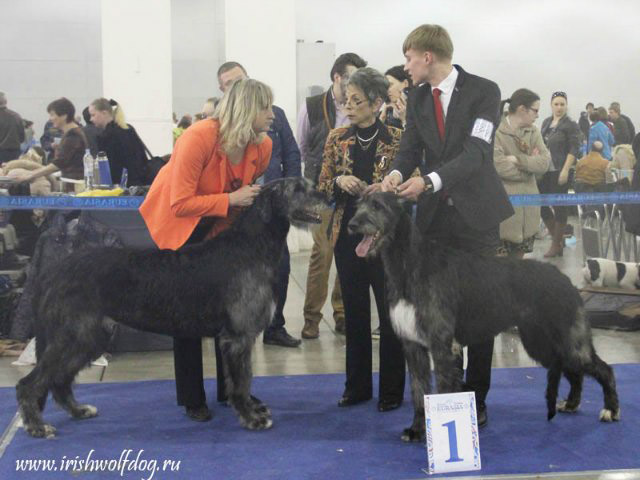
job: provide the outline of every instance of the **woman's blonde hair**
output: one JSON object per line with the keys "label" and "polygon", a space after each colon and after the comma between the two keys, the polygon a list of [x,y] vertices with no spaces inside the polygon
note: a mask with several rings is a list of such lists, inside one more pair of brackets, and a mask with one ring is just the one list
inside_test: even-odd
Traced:
{"label": "woman's blonde hair", "polygon": [[222,149],[226,152],[236,149],[243,149],[250,143],[260,144],[263,140],[266,133],[256,134],[253,129],[253,124],[259,112],[272,107],[273,97],[271,88],[265,84],[253,79],[244,79],[236,81],[227,91],[216,107],[212,118],[217,119],[220,123],[219,132]]}
{"label": "woman's blonde hair", "polygon": [[125,116],[121,106],[113,100],[109,100],[105,98],[99,98],[90,103],[97,111],[107,112],[114,118],[114,122],[120,127],[128,130],[129,126],[126,122]]}

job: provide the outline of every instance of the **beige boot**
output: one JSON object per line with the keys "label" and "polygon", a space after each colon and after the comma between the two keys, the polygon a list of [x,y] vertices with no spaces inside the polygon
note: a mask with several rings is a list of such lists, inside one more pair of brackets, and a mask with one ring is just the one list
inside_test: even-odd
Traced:
{"label": "beige boot", "polygon": [[316,321],[305,319],[305,324],[302,330],[301,335],[302,339],[317,339],[319,336],[319,321]]}
{"label": "beige boot", "polygon": [[559,257],[563,257],[564,239],[564,230],[566,223],[555,222],[554,229],[552,233],[552,243],[550,248],[544,255],[545,258]]}

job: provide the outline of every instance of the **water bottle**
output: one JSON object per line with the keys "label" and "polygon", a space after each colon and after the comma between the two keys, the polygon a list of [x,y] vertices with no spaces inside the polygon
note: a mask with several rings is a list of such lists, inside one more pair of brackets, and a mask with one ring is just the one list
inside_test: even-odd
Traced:
{"label": "water bottle", "polygon": [[126,189],[127,188],[128,178],[128,172],[127,168],[123,168],[122,170],[120,184],[119,184],[122,189]]}
{"label": "water bottle", "polygon": [[84,171],[85,189],[88,190],[92,189],[94,184],[94,159],[91,154],[89,149],[86,149],[83,159]]}
{"label": "water bottle", "polygon": [[111,186],[112,182],[109,163],[106,153],[102,151],[100,151],[97,156],[97,160],[99,175],[100,185],[107,186]]}

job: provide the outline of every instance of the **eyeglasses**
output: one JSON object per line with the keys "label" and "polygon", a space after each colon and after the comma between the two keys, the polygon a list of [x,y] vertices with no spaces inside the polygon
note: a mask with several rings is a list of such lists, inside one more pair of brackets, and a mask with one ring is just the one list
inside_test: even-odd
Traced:
{"label": "eyeglasses", "polygon": [[566,100],[567,99],[567,95],[565,92],[561,91],[557,91],[553,93],[551,97],[552,100],[557,97],[562,97]]}
{"label": "eyeglasses", "polygon": [[537,114],[539,113],[539,109],[534,109],[536,108],[529,107],[528,109],[536,113]]}

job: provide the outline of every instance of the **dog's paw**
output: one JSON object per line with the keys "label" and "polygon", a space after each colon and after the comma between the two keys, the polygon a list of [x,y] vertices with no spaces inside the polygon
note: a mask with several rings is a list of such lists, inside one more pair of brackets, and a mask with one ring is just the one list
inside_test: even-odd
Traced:
{"label": "dog's paw", "polygon": [[566,400],[563,400],[558,402],[556,407],[558,412],[565,413],[577,413],[580,406],[580,403],[572,403]]}
{"label": "dog's paw", "polygon": [[98,414],[98,410],[95,406],[87,404],[82,404],[77,406],[73,413],[73,417],[77,419],[86,419],[96,417]]}
{"label": "dog's paw", "polygon": [[271,416],[271,412],[267,405],[261,403],[259,404],[254,404],[252,407],[253,413],[259,416]]}
{"label": "dog's paw", "polygon": [[606,408],[601,410],[599,417],[600,421],[604,422],[608,422],[619,421],[620,419],[620,411],[619,407],[615,412]]}
{"label": "dog's paw", "polygon": [[46,424],[40,424],[38,425],[25,425],[25,430],[30,436],[38,438],[45,438],[49,439],[55,437],[56,429],[52,425]]}
{"label": "dog's paw", "polygon": [[246,428],[250,430],[265,430],[271,428],[273,424],[271,417],[267,416],[259,416],[257,417],[252,417],[247,419],[243,418],[240,419],[242,425]]}
{"label": "dog's paw", "polygon": [[401,437],[402,441],[409,443],[410,442],[420,442],[424,440],[424,432],[415,429],[410,427],[403,430]]}

